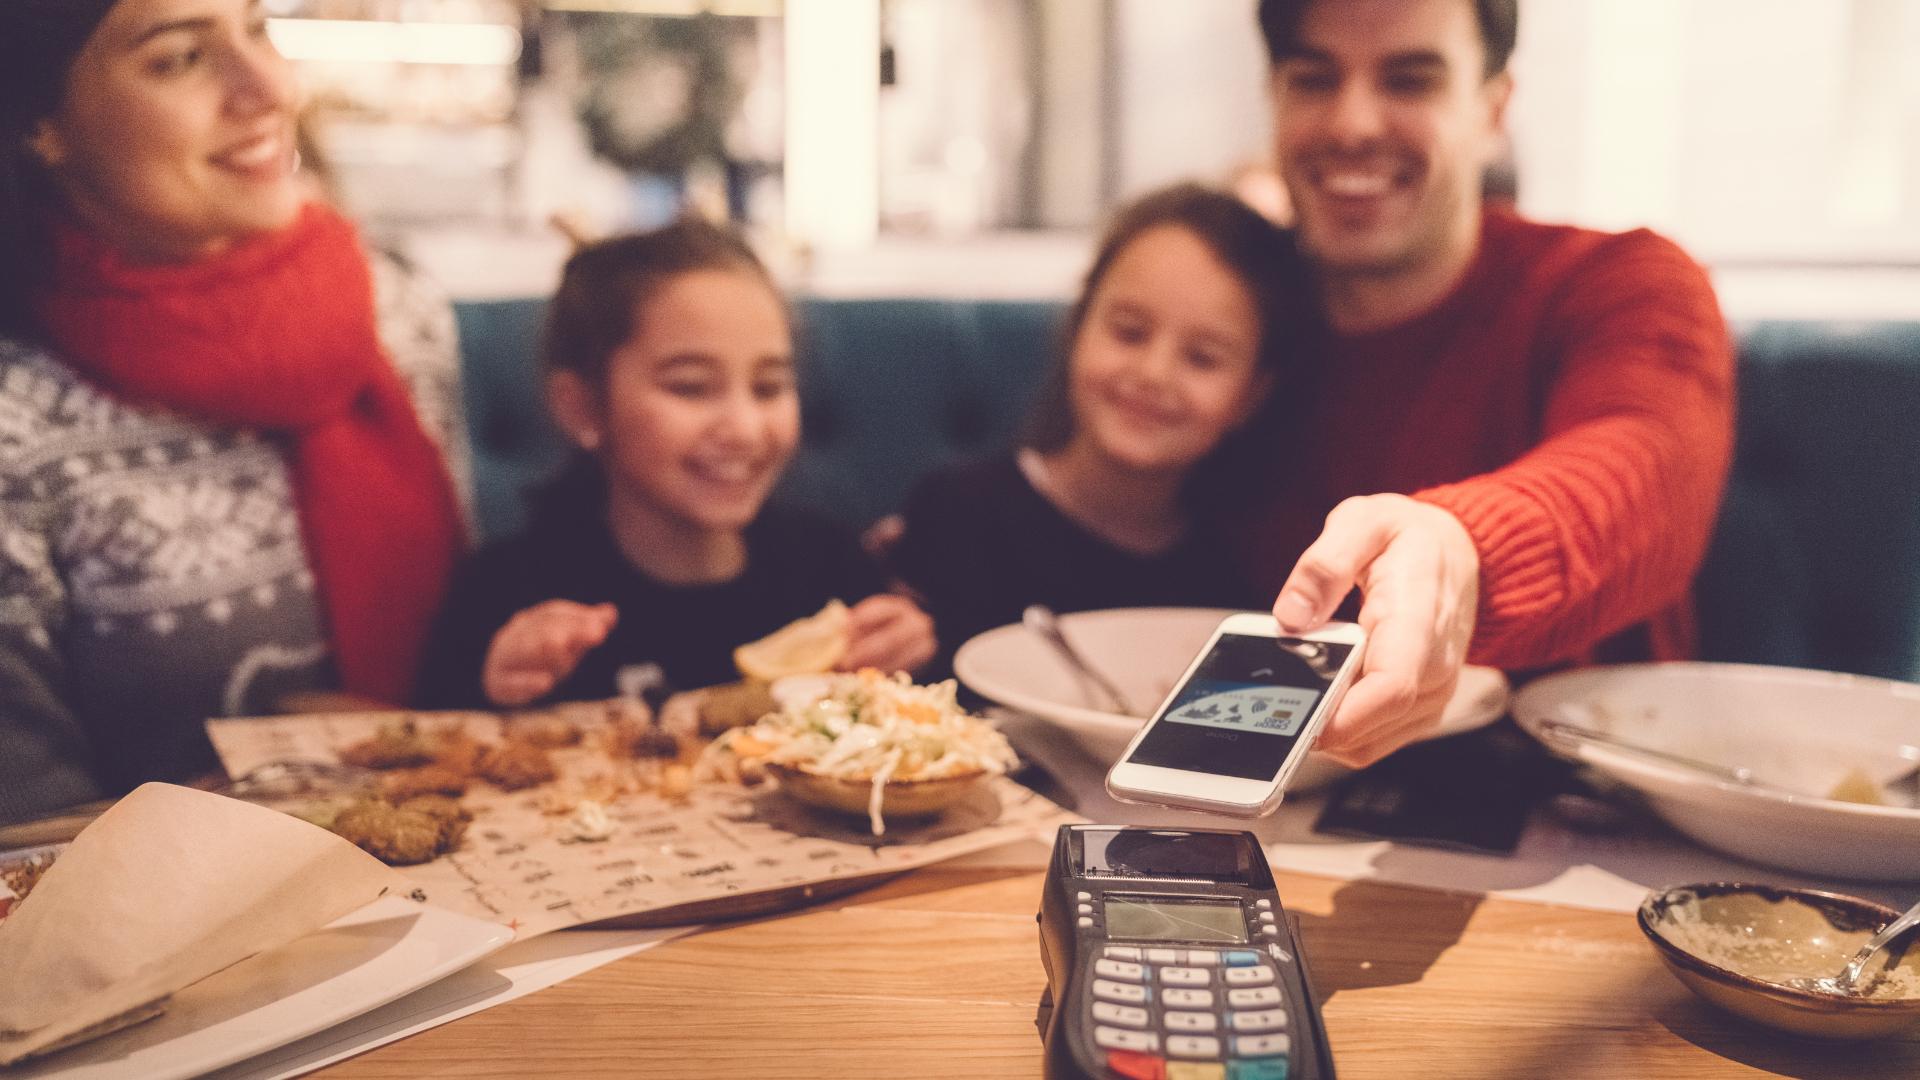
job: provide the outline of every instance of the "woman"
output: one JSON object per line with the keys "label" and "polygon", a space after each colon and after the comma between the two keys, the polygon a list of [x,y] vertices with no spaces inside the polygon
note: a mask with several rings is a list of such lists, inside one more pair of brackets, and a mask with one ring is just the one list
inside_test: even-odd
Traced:
{"label": "woman", "polygon": [[241,0],[8,0],[0,12],[0,238],[8,254],[0,290],[0,822],[153,778],[188,778],[216,766],[200,724],[206,717],[264,712],[288,692],[334,688],[395,702],[407,697],[419,644],[462,543],[461,515],[442,449],[458,446],[457,374],[446,307],[425,305],[391,264],[371,264],[348,223],[324,205],[306,203],[296,173],[291,67],[273,50],[259,4]]}

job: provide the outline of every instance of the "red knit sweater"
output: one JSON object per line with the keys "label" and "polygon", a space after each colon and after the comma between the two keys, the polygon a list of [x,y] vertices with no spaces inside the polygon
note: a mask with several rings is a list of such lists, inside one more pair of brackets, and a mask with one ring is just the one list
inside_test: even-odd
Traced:
{"label": "red knit sweater", "polygon": [[1275,593],[1333,505],[1349,495],[1403,492],[1452,512],[1465,524],[1481,556],[1481,597],[1470,660],[1515,670],[1574,660],[1667,659],[1688,656],[1694,643],[1689,584],[1706,548],[1732,453],[1733,355],[1726,325],[1704,272],[1671,242],[1644,230],[1620,235],[1529,222],[1489,210],[1475,261],[1457,289],[1432,311],[1385,331],[1337,339],[1312,394],[1303,461],[1285,473],[1250,535],[1249,557],[1259,581]]}

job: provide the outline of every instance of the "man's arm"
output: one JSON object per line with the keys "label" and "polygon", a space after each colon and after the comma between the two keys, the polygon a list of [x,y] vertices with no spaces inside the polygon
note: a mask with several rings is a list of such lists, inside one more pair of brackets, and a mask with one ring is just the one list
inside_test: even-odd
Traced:
{"label": "man's arm", "polygon": [[1530,667],[1574,657],[1600,640],[1661,610],[1684,595],[1708,545],[1732,454],[1735,362],[1726,326],[1704,272],[1672,243],[1643,231],[1614,238],[1590,255],[1569,278],[1549,309],[1553,329],[1547,344],[1562,357],[1545,395],[1541,443],[1505,469],[1418,493],[1413,498],[1453,513],[1471,535],[1480,560],[1478,613],[1468,659],[1500,667]]}
{"label": "man's arm", "polygon": [[1560,359],[1545,388],[1540,445],[1501,470],[1407,496],[1377,495],[1349,499],[1333,511],[1320,538],[1303,554],[1274,604],[1281,625],[1299,631],[1326,620],[1355,584],[1364,594],[1359,620],[1371,633],[1362,674],[1317,745],[1348,764],[1364,765],[1409,742],[1437,722],[1466,659],[1508,668],[1532,666],[1568,657],[1669,604],[1686,591],[1708,542],[1732,452],[1733,356],[1725,324],[1703,272],[1675,246],[1649,233],[1612,238],[1573,272],[1554,301],[1552,347]]}

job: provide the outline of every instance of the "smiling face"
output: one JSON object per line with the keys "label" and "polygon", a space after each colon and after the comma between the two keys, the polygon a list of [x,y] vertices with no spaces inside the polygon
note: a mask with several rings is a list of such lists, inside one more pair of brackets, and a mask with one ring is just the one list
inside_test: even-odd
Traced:
{"label": "smiling face", "polygon": [[1258,367],[1262,323],[1253,296],[1226,264],[1191,231],[1178,225],[1158,225],[1139,234],[1115,258],[1093,291],[1070,354],[1069,393],[1074,421],[1072,437],[1121,467],[1148,472],[1182,472],[1200,461],[1229,431],[1249,417],[1267,383]]}
{"label": "smiling face", "polygon": [[1302,15],[1293,52],[1274,63],[1273,82],[1277,160],[1294,204],[1303,248],[1329,275],[1388,276],[1466,262],[1477,239],[1481,174],[1494,153],[1511,82],[1506,73],[1485,76],[1486,54],[1471,0],[1318,0]]}
{"label": "smiling face", "polygon": [[267,38],[265,17],[256,0],[118,0],[76,58],[59,111],[40,122],[30,142],[80,219],[128,254],[150,261],[179,261],[209,254],[251,235],[285,226],[294,220],[303,199],[293,176],[295,99],[290,67]]}
{"label": "smiling face", "polygon": [[[599,453],[605,465],[616,516],[625,512],[665,521],[680,531],[733,532],[752,522],[799,442],[800,416],[787,315],[766,281],[746,271],[705,270],[674,275],[641,303],[628,341],[611,357],[596,408],[583,425],[565,421],[578,439],[589,429],[595,437],[581,440]],[[555,378],[580,378],[564,371]]]}

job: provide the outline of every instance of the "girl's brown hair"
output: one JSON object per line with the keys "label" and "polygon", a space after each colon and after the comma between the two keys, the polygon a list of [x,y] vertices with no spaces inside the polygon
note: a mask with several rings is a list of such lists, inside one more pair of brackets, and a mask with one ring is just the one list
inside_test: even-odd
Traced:
{"label": "girl's brown hair", "polygon": [[[571,371],[597,392],[604,391],[611,358],[631,338],[639,311],[672,279],[683,274],[707,271],[741,272],[761,280],[784,308],[785,298],[760,259],[736,231],[690,216],[653,231],[620,235],[582,247],[566,262],[561,282],[547,309],[539,359],[544,372]],[[554,476],[530,492],[535,519],[564,515],[566,506],[604,506],[607,480],[599,459],[585,450],[575,450]]]}
{"label": "girl's brown hair", "polygon": [[762,280],[778,299],[782,294],[751,247],[734,231],[697,218],[684,218],[657,230],[613,237],[583,247],[569,259],[547,313],[541,349],[541,364],[546,371],[572,371],[597,388],[603,386],[611,356],[632,336],[637,313],[672,277],[700,271],[742,272]]}

